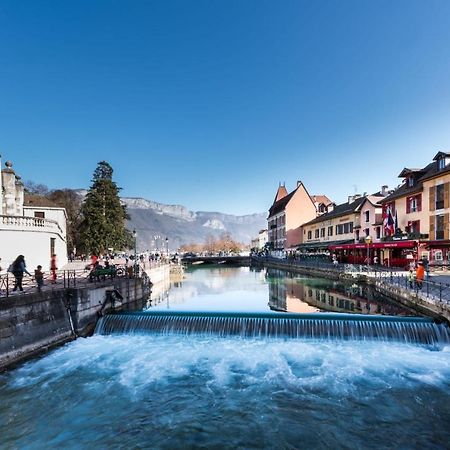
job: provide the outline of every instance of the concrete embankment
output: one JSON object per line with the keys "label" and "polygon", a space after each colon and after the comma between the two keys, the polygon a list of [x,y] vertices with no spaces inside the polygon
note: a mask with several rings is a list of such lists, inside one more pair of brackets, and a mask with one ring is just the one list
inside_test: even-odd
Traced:
{"label": "concrete embankment", "polygon": [[168,265],[145,270],[147,276],[136,278],[118,278],[90,284],[81,287],[52,290],[23,295],[17,295],[0,299],[0,371],[24,359],[28,358],[52,347],[74,339],[79,336],[87,336],[92,333],[99,316],[107,312],[126,309],[141,309],[145,304],[150,292],[149,277],[153,284],[170,275]]}
{"label": "concrete embankment", "polygon": [[444,320],[450,323],[450,304],[432,297],[428,297],[420,291],[411,290],[389,282],[389,278],[382,279],[363,274],[338,270],[331,267],[327,268],[304,266],[271,260],[269,261],[257,261],[257,263],[267,267],[275,268],[305,275],[315,276],[335,280],[365,283],[374,286],[376,291],[386,296],[402,305],[414,310],[421,314],[429,316],[437,319]]}

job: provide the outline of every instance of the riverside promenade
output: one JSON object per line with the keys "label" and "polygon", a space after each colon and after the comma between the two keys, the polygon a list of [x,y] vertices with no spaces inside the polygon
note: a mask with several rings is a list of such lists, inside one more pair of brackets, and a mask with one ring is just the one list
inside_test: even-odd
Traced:
{"label": "riverside promenade", "polygon": [[450,275],[439,272],[432,272],[427,275],[421,286],[415,282],[408,279],[408,271],[388,268],[381,266],[345,264],[337,264],[319,259],[311,258],[300,258],[294,259],[290,258],[256,257],[252,256],[252,263],[303,274],[351,282],[360,282],[372,285],[378,291],[403,305],[413,309],[422,314],[450,322]]}

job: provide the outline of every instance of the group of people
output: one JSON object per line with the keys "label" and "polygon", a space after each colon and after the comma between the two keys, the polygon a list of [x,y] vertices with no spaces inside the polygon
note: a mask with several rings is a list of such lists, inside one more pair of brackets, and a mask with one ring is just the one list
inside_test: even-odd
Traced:
{"label": "group of people", "polygon": [[[19,255],[9,267],[8,272],[14,276],[14,286],[12,291],[14,292],[18,290],[23,292],[23,278],[26,273],[29,276],[33,276],[27,269],[24,255]],[[34,280],[36,281],[36,285],[39,292],[41,291],[44,284],[44,273],[42,270],[42,266],[38,265],[34,271]],[[53,254],[51,258],[50,265],[51,283],[56,283],[57,275],[57,261],[56,254]]]}

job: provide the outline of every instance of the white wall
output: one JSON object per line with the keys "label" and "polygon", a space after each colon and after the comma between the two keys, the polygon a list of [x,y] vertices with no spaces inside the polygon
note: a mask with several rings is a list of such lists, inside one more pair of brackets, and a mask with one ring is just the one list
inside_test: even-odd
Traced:
{"label": "white wall", "polygon": [[49,207],[27,206],[23,207],[24,216],[29,217],[34,217],[34,212],[43,212],[45,216],[45,219],[53,220],[57,222],[61,228],[65,237],[66,233],[66,213],[64,208]]}
{"label": "white wall", "polygon": [[44,272],[48,272],[50,263],[50,238],[55,238],[55,252],[57,256],[57,260],[58,268],[62,268],[67,262],[67,256],[66,243],[59,234],[55,233],[47,232],[26,230],[26,231],[0,229],[0,252],[2,272],[6,271],[9,266],[19,254],[24,255],[28,271],[32,274],[37,265],[42,265]]}

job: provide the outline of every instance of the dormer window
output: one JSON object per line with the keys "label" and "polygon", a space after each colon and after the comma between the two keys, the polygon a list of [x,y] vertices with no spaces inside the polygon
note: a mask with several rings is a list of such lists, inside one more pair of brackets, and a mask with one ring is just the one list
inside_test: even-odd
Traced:
{"label": "dormer window", "polygon": [[408,187],[413,187],[414,185],[414,177],[410,176],[409,178],[408,176]]}
{"label": "dormer window", "polygon": [[445,158],[439,158],[438,161],[438,169],[441,170],[445,168],[446,164]]}

